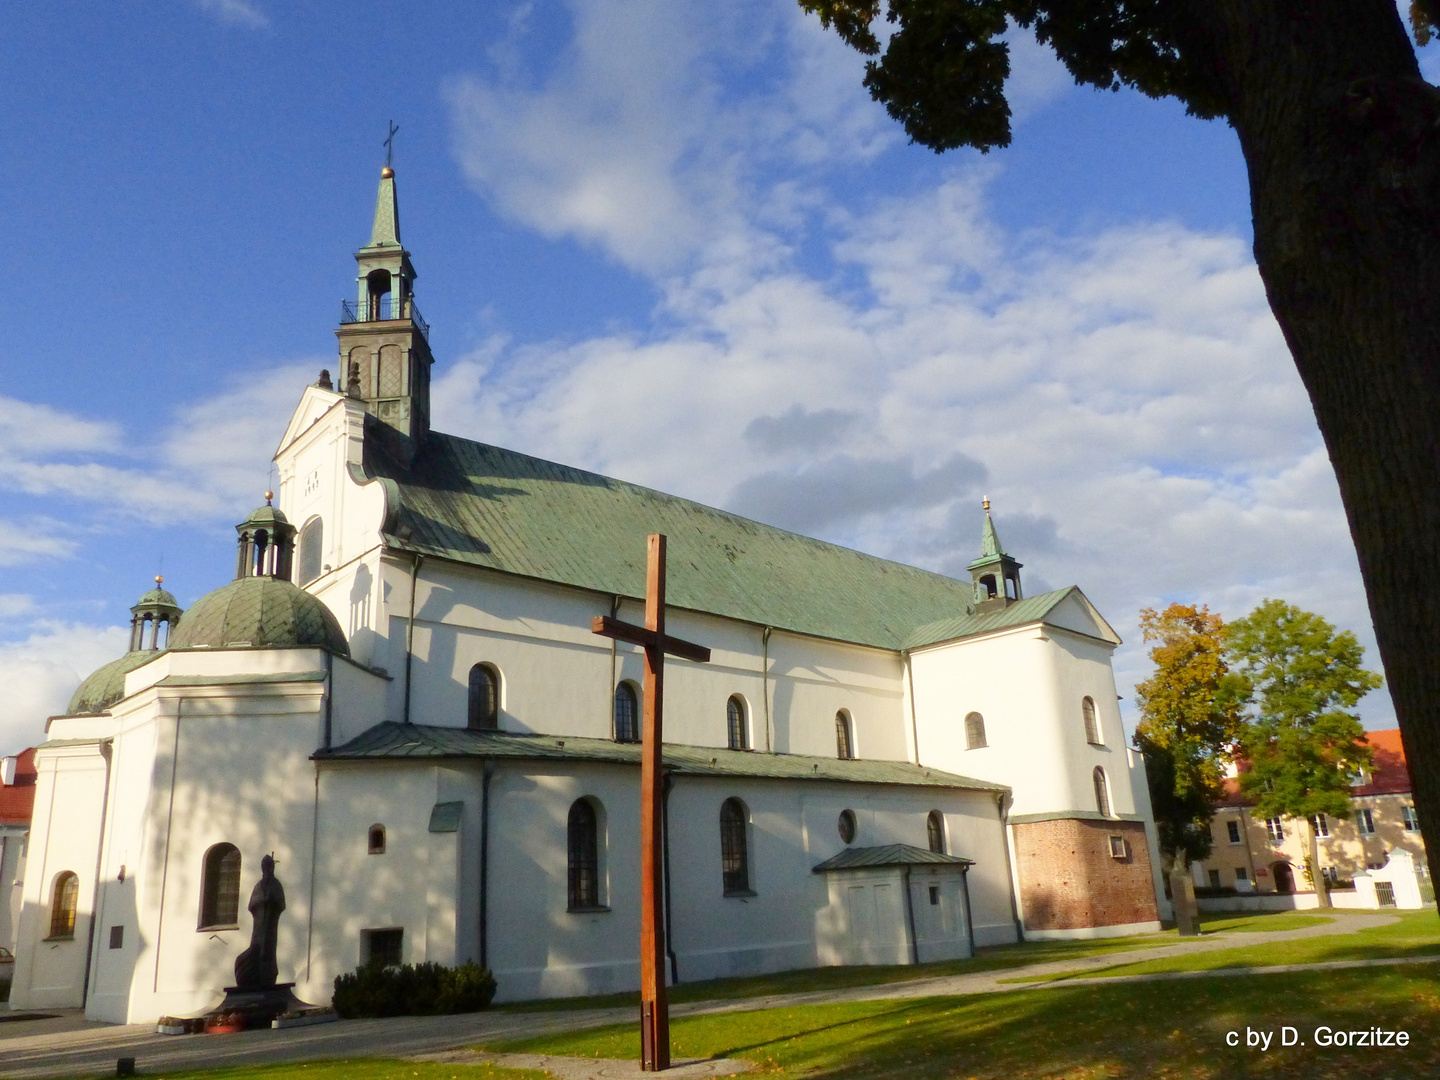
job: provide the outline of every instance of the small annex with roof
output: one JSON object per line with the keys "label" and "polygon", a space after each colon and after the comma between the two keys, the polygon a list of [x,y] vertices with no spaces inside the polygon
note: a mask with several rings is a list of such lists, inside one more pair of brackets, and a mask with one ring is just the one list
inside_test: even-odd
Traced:
{"label": "small annex with roof", "polygon": [[595,619],[642,622],[648,533],[670,538],[666,631],[710,650],[708,664],[676,657],[665,665],[664,842],[670,980],[680,982],[833,964],[927,962],[1026,937],[1073,937],[1153,931],[1165,909],[1142,767],[1124,740],[1109,656],[1120,639],[1078,587],[1025,596],[1019,560],[1005,549],[987,499],[978,554],[964,581],[827,543],[621,480],[431,429],[429,328],[416,309],[414,260],[401,244],[395,172],[383,172],[369,244],[356,251],[356,297],[341,304],[336,366],[303,390],[274,457],[279,491],[237,525],[236,578],[181,607],[169,593],[141,597],[129,652],[86,679],[37,752],[38,815],[21,916],[13,1003],[26,1008],[84,1006],[88,1017],[132,1023],[200,1011],[219,1001],[250,927],[242,903],[270,855],[289,904],[278,926],[277,964],[303,1000],[327,1002],[335,977],[368,960],[483,964],[495,971],[501,1001],[632,990],[639,980],[638,646],[592,633]]}

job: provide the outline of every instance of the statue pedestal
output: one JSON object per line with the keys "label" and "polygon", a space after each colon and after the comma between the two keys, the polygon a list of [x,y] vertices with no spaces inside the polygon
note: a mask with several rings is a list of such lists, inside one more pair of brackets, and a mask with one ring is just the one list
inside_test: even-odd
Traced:
{"label": "statue pedestal", "polygon": [[236,987],[225,987],[226,996],[220,1005],[206,1014],[204,1030],[208,1033],[220,1033],[268,1027],[277,1016],[287,1012],[295,1012],[312,1007],[293,995],[294,983],[282,983],[266,989],[243,989]]}

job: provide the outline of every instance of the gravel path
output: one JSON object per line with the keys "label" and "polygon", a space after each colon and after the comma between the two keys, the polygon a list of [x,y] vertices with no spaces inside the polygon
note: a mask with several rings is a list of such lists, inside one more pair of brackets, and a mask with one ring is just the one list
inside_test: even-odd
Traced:
{"label": "gravel path", "polygon": [[[495,1011],[458,1016],[356,1020],[289,1029],[245,1032],[224,1036],[157,1036],[153,1025],[118,1026],[84,1021],[76,1010],[56,1010],[52,1019],[16,1020],[0,1023],[0,1078],[114,1075],[118,1057],[135,1057],[140,1072],[351,1057],[414,1058],[418,1060],[488,1061],[513,1067],[543,1068],[562,1080],[602,1080],[640,1075],[633,1062],[544,1057],[537,1055],[480,1055],[459,1048],[635,1020],[635,1008],[528,1012]],[[1018,983],[1000,980],[1034,979],[1125,963],[1309,937],[1349,933],[1394,922],[1394,916],[1371,914],[1335,914],[1333,923],[1280,932],[1225,932],[1154,947],[992,971],[872,986],[673,1005],[672,1016],[700,1015],[812,1004],[985,993],[1073,985],[1067,982]],[[1408,961],[1380,960],[1137,976],[1100,977],[1086,982],[1134,981],[1402,963]],[[679,1077],[731,1075],[748,1067],[744,1062],[707,1060],[667,1074]]]}

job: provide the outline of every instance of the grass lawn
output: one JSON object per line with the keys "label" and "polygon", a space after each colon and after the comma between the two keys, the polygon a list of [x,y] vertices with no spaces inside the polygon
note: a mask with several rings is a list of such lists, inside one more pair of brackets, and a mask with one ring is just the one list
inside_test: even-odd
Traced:
{"label": "grass lawn", "polygon": [[1211,970],[1225,968],[1431,955],[1440,954],[1440,921],[1433,910],[1404,913],[1394,924],[1344,934],[1287,940],[1233,949],[1219,949],[1162,959],[1110,965],[1059,978],[1084,978],[1177,971]]}
{"label": "grass lawn", "polygon": [[[670,1001],[677,1003],[748,998],[876,985],[910,980],[996,970],[1116,953],[1174,943],[1181,940],[1174,930],[1124,938],[1029,942],[978,949],[974,958],[917,965],[829,967],[681,984],[670,988]],[[1202,933],[1237,930],[1246,932],[1291,930],[1330,921],[1324,917],[1283,913],[1201,913]],[[550,1011],[631,1006],[639,1007],[638,992],[512,1003],[496,1007],[514,1011]]]}
{"label": "grass lawn", "polygon": [[455,1065],[395,1060],[360,1059],[343,1059],[289,1064],[273,1064],[217,1069],[170,1071],[142,1070],[146,1080],[554,1080],[549,1074],[540,1071],[507,1069],[486,1065]]}
{"label": "grass lawn", "polygon": [[[904,1080],[1048,1078],[1052,1080],[1303,1078],[1310,1080],[1415,1077],[1440,1074],[1440,1002],[1432,972],[1409,969],[1370,969],[1189,980],[1162,984],[1114,984],[894,1002],[866,1002],[725,1013],[676,1019],[671,1023],[675,1055],[741,1057],[759,1063],[763,1076]],[[633,1024],[490,1046],[486,1049],[610,1057],[638,1057],[638,1036]],[[1409,1047],[1356,1049],[1316,1046],[1314,1032],[1319,1024],[1345,1030],[1378,1026],[1409,1032]],[[1269,1051],[1245,1047],[1246,1028],[1276,1033]],[[1281,1025],[1295,1026],[1304,1045],[1279,1048]],[[1241,1046],[1227,1046],[1226,1034],[1235,1030]]]}

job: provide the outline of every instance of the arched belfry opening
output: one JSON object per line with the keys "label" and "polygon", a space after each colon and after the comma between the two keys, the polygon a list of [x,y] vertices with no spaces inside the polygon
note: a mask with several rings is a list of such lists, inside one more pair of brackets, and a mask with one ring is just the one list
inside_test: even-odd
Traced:
{"label": "arched belfry opening", "polygon": [[357,289],[355,301],[342,301],[341,320],[337,333],[344,392],[363,401],[366,411],[388,429],[402,436],[391,450],[406,461],[429,430],[429,374],[433,359],[428,342],[429,328],[417,309],[412,288],[417,276],[409,253],[401,242],[394,169],[387,165],[382,171],[369,243],[354,253],[357,264]]}
{"label": "arched belfry opening", "polygon": [[387,269],[375,269],[365,276],[367,316],[369,320],[388,320],[396,317],[392,294],[392,275]]}
{"label": "arched belfry opening", "polygon": [[985,513],[980,556],[969,565],[975,590],[975,609],[977,613],[1001,609],[1023,598],[1019,571],[1023,565],[1006,553],[1001,543],[990,512],[990,501],[987,495],[982,504]]}

